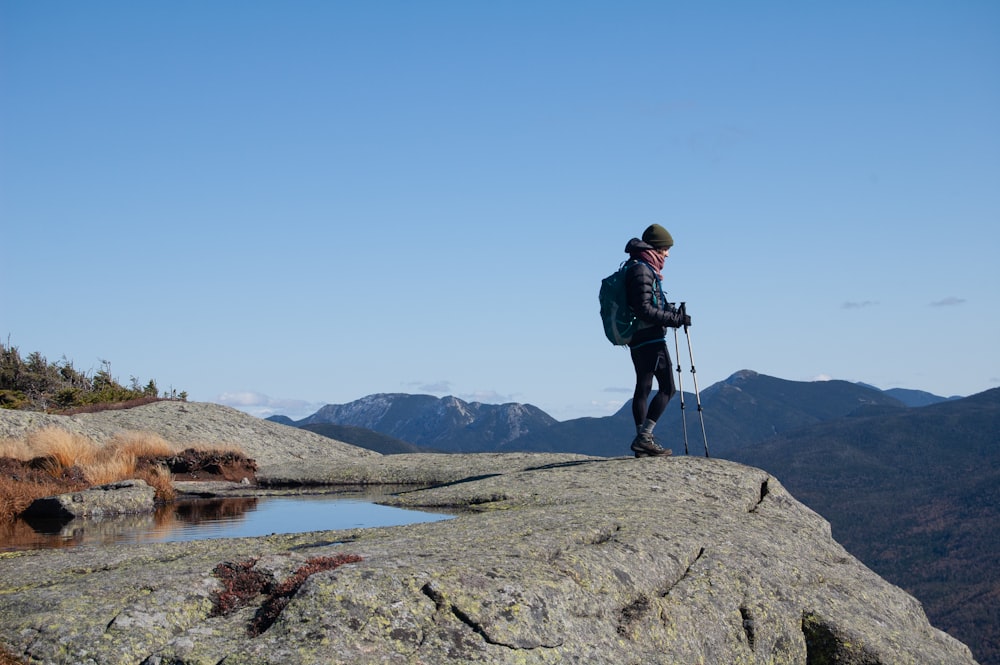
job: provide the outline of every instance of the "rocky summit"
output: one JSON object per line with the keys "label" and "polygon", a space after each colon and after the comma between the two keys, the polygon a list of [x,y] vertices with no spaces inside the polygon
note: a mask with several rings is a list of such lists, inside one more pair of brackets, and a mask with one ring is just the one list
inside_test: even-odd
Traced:
{"label": "rocky summit", "polygon": [[[237,443],[259,462],[261,483],[365,484],[413,483],[384,501],[398,506],[450,512],[455,519],[413,525],[236,539],[8,553],[0,556],[0,641],[10,653],[32,663],[252,664],[277,663],[575,663],[974,664],[968,648],[929,624],[918,601],[870,571],[832,539],[828,523],[789,495],[779,480],[758,469],[726,461],[692,457],[633,459],[534,454],[420,455],[380,456],[213,405],[153,404],[127,416],[78,415],[68,424],[80,431],[107,433],[118,427],[150,429],[174,441],[184,431],[202,442]],[[23,415],[15,426],[0,412],[0,433],[24,428]]]}

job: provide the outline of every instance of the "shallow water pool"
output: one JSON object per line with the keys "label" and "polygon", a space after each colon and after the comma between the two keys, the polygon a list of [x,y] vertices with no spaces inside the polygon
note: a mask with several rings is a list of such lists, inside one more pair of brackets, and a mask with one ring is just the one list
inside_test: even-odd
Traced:
{"label": "shallow water pool", "polygon": [[102,520],[75,519],[65,524],[18,520],[0,532],[0,551],[137,543],[190,541],[217,538],[248,537],[315,531],[394,526],[450,519],[451,515],[403,509],[375,504],[368,498],[349,498],[342,495],[295,495],[280,496],[201,499],[180,501],[161,508],[154,514],[121,516]]}

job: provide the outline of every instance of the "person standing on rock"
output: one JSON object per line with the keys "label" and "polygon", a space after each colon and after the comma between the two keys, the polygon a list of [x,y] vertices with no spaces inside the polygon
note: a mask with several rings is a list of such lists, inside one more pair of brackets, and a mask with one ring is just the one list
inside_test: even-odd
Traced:
{"label": "person standing on rock", "polygon": [[[632,408],[636,429],[636,435],[630,446],[636,457],[665,456],[671,454],[671,450],[661,447],[653,437],[653,429],[676,391],[673,380],[673,369],[666,342],[667,327],[691,326],[691,318],[665,301],[662,285],[662,269],[674,243],[671,234],[659,224],[652,224],[643,232],[642,237],[629,240],[624,251],[634,260],[626,272],[626,301],[640,324],[629,345],[631,358],[635,369],[636,379]],[[657,382],[657,393],[649,400],[654,377]]]}

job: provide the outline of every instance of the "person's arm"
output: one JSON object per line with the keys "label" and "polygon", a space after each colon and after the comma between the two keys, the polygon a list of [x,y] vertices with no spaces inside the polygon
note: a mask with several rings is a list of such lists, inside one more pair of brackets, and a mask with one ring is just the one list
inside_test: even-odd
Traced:
{"label": "person's arm", "polygon": [[626,274],[626,294],[628,305],[639,320],[648,323],[676,328],[686,324],[690,326],[690,320],[673,308],[667,307],[665,302],[662,306],[657,306],[654,301],[654,293],[658,295],[659,291],[656,286],[656,279],[651,268],[642,263],[635,263]]}

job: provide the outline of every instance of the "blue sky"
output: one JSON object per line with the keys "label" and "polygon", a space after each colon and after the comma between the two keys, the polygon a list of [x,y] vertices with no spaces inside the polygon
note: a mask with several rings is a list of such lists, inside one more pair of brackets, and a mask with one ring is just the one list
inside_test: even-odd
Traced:
{"label": "blue sky", "polygon": [[[983,0],[839,2],[341,2],[331,1],[93,2],[0,0],[0,331],[6,343],[93,371],[106,359],[120,381],[133,376],[261,415],[306,416],[325,403],[343,403],[377,392],[452,394],[469,401],[532,403],[559,419],[612,414],[630,397],[633,377],[628,354],[604,340],[597,311],[599,281],[624,259],[624,243],[654,221],[670,229],[676,243],[665,270],[668,298],[687,302],[700,389],[745,368],[791,380],[832,378],[964,396],[1000,385],[1000,261],[1000,3]],[[692,378],[682,335],[685,385]]]}

